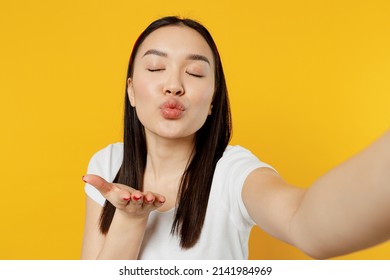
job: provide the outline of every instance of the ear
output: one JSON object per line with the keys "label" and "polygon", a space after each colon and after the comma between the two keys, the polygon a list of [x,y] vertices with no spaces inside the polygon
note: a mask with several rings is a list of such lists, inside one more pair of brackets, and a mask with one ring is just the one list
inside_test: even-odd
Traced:
{"label": "ear", "polygon": [[127,83],[127,92],[130,102],[131,106],[134,107],[135,107],[135,98],[133,86],[131,78],[128,78]]}
{"label": "ear", "polygon": [[212,113],[213,104],[211,104],[209,108],[208,116],[209,114],[209,117]]}

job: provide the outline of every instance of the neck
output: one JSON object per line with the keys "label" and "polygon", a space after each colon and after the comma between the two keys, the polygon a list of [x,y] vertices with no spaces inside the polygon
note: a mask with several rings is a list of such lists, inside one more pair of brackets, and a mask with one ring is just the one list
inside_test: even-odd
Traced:
{"label": "neck", "polygon": [[180,179],[184,172],[190,159],[194,146],[194,138],[193,136],[185,138],[175,139],[169,139],[158,137],[147,137],[147,160],[145,173],[150,176],[153,182]]}

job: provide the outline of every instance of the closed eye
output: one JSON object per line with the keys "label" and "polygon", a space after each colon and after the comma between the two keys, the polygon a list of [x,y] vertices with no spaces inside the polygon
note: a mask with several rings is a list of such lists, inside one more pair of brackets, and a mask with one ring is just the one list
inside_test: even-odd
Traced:
{"label": "closed eye", "polygon": [[188,72],[185,72],[191,76],[195,76],[193,77],[201,78],[205,76],[201,75],[190,72],[186,71]]}
{"label": "closed eye", "polygon": [[150,72],[156,72],[161,71],[166,69],[160,68],[148,68],[147,70]]}

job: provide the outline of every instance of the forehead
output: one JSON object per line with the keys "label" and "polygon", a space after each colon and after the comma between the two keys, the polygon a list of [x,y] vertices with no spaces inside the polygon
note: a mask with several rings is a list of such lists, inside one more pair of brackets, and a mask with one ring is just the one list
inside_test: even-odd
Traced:
{"label": "forehead", "polygon": [[195,30],[186,26],[166,26],[158,29],[149,34],[141,45],[137,53],[137,57],[143,56],[145,52],[151,49],[156,49],[160,51],[165,52],[170,56],[175,56],[193,54],[197,54],[205,56],[209,59],[210,62],[214,62],[213,54],[208,44],[201,34]]}

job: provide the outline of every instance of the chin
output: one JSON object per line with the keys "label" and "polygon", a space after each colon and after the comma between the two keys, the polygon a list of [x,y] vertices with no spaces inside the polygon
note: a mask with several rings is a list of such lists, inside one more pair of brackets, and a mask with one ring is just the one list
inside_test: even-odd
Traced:
{"label": "chin", "polygon": [[158,135],[163,138],[173,140],[180,140],[189,139],[193,139],[195,135],[194,133],[190,134],[182,133],[176,132],[178,133],[172,132],[166,132],[164,133],[159,133]]}
{"label": "chin", "polygon": [[157,137],[158,138],[163,138],[172,140],[187,139],[191,139],[195,136],[195,132],[183,131],[184,130],[177,127],[169,127],[163,126],[165,127],[159,127],[155,129],[149,129],[145,127],[145,134],[151,137],[150,139]]}

